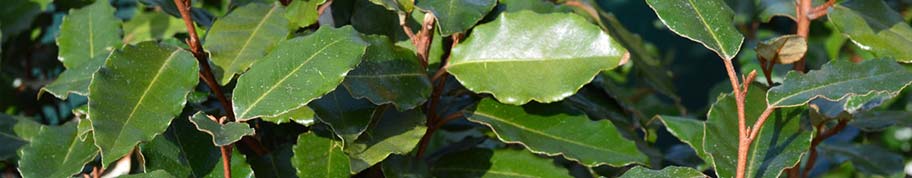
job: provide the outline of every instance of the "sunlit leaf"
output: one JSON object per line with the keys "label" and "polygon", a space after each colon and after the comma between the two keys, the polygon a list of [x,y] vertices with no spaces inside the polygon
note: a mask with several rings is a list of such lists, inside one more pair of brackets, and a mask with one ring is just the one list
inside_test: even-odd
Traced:
{"label": "sunlit leaf", "polygon": [[645,0],[666,26],[677,34],[702,44],[711,50],[719,54],[719,56],[726,60],[730,60],[738,54],[745,37],[733,26],[734,11],[722,0]]}
{"label": "sunlit leaf", "polygon": [[294,155],[291,159],[299,177],[322,177],[326,178],[343,177],[349,177],[349,169],[348,158],[342,149],[342,143],[329,138],[320,137],[312,133],[305,133],[298,136],[297,144],[293,148]]}
{"label": "sunlit leaf", "polygon": [[287,10],[284,15],[288,20],[292,24],[298,28],[304,28],[313,24],[317,23],[318,17],[318,9],[320,5],[326,2],[326,0],[297,0],[292,2],[288,5]]}
{"label": "sunlit leaf", "polygon": [[834,6],[828,14],[829,19],[841,33],[845,34],[856,45],[864,50],[872,52],[875,56],[883,58],[892,58],[898,61],[907,63],[912,62],[912,42],[912,28],[907,24],[902,16],[887,5],[884,1],[878,0],[853,0],[840,3]]}
{"label": "sunlit leaf", "polygon": [[88,85],[90,82],[92,74],[100,68],[112,50],[121,46],[121,41],[120,37],[121,31],[121,21],[114,16],[115,9],[108,2],[102,1],[98,1],[90,5],[81,9],[71,10],[68,16],[65,17],[63,22],[60,27],[60,33],[56,42],[59,47],[58,58],[67,69],[58,79],[43,89],[60,98],[65,99],[69,93],[73,93],[83,95],[88,95]]}
{"label": "sunlit leaf", "polygon": [[417,2],[416,6],[433,13],[438,21],[437,25],[442,36],[449,36],[455,33],[465,32],[477,23],[494,8],[497,0],[422,0]]}
{"label": "sunlit leaf", "polygon": [[69,122],[61,126],[41,126],[36,136],[22,149],[19,167],[23,177],[69,177],[82,171],[83,166],[90,161],[94,160],[98,152],[98,148],[95,147],[93,139],[89,139],[83,140],[78,137],[76,122]]}
{"label": "sunlit leaf", "polygon": [[863,97],[869,97],[873,93],[880,95],[888,94],[894,96],[912,82],[912,74],[894,61],[882,59],[864,60],[857,64],[842,60],[835,60],[822,66],[820,70],[812,71],[806,74],[801,74],[790,71],[781,85],[771,88],[767,96],[767,100],[770,106],[781,107],[791,107],[803,105],[815,98],[824,98],[830,100],[841,100],[846,98]]}
{"label": "sunlit leaf", "polygon": [[287,37],[288,32],[288,20],[283,17],[285,10],[283,6],[275,3],[271,5],[267,4],[252,3],[241,7],[234,10],[226,16],[215,21],[208,33],[203,47],[210,53],[212,62],[225,73],[221,76],[216,76],[219,83],[226,84],[237,74],[244,73],[250,66],[256,62],[266,60],[264,58],[279,42]]}
{"label": "sunlit leaf", "polygon": [[639,166],[637,166],[629,170],[623,174],[620,178],[643,178],[647,177],[652,178],[704,178],[708,177],[699,171],[692,168],[672,166],[666,167],[660,170],[652,170]]}
{"label": "sunlit leaf", "polygon": [[274,117],[261,117],[265,121],[272,122],[278,124],[293,122],[303,125],[308,126],[314,124],[314,118],[315,114],[311,107],[303,106],[299,108]]}

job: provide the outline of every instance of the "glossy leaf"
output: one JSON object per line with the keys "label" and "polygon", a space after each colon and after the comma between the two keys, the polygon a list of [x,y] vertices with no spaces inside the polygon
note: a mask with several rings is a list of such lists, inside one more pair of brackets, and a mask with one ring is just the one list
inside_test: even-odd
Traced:
{"label": "glossy leaf", "polygon": [[426,117],[421,111],[415,110],[400,112],[393,109],[386,109],[378,112],[382,114],[369,129],[350,145],[346,145],[345,152],[349,154],[350,164],[350,173],[355,173],[360,172],[385,159],[391,154],[398,154],[402,155],[411,152],[417,145],[419,141],[426,131],[425,121]]}
{"label": "glossy leaf", "polygon": [[767,100],[770,106],[781,107],[790,107],[803,105],[817,97],[835,101],[860,96],[866,96],[872,93],[896,95],[912,81],[912,74],[892,60],[876,59],[866,60],[857,64],[842,60],[836,60],[822,66],[820,70],[810,72],[805,75],[790,71],[780,86],[773,87],[767,95]]}
{"label": "glossy leaf", "polygon": [[162,170],[155,170],[155,171],[143,173],[136,174],[132,174],[120,176],[117,177],[119,178],[173,178],[175,177],[167,172],[168,171]]}
{"label": "glossy leaf", "polygon": [[759,57],[766,60],[771,60],[781,64],[790,64],[800,60],[804,57],[808,49],[807,41],[802,37],[795,35],[785,35],[763,42],[757,44],[756,51]]}
{"label": "glossy leaf", "polygon": [[834,6],[828,14],[829,19],[839,31],[849,37],[852,42],[859,47],[864,50],[872,52],[875,56],[883,58],[892,58],[898,61],[907,63],[912,62],[912,51],[907,49],[912,49],[912,28],[905,21],[902,15],[893,10],[883,1],[874,1],[854,0],[840,3]]}
{"label": "glossy leaf", "polygon": [[367,128],[373,116],[374,110],[377,107],[366,100],[353,98],[343,87],[339,87],[334,91],[313,102],[309,106],[314,109],[317,117],[321,122],[325,123],[331,127],[333,133],[338,136],[346,145],[356,140]]}
{"label": "glossy leaf", "polygon": [[265,116],[276,116],[300,107],[317,98],[331,91],[342,82],[347,73],[359,63],[367,45],[351,27],[334,28],[324,27],[309,36],[299,37],[281,42],[273,52],[257,63],[244,75],[239,79],[232,98],[238,120],[245,120]]}
{"label": "glossy leaf", "polygon": [[626,50],[600,29],[579,16],[572,14],[537,14],[528,10],[515,13],[504,13],[492,22],[477,26],[469,37],[453,49],[447,70],[457,78],[466,88],[479,93],[491,93],[501,102],[517,105],[523,104],[533,100],[545,103],[559,101],[571,95],[584,85],[593,79],[598,72],[616,67]]}
{"label": "glossy leaf", "polygon": [[215,21],[208,33],[203,47],[210,53],[212,62],[225,73],[221,76],[216,76],[219,83],[224,84],[228,83],[236,74],[244,73],[252,64],[267,59],[263,59],[279,42],[285,39],[288,33],[288,20],[283,17],[285,10],[283,6],[275,3],[271,5],[256,3],[252,3],[241,7],[234,10],[226,16]]}
{"label": "glossy leaf", "polygon": [[710,161],[710,159],[705,152],[703,147],[704,141],[704,134],[705,126],[704,122],[699,120],[693,119],[670,116],[656,116],[662,121],[665,126],[667,131],[683,142],[691,146],[699,157],[705,161]]}
{"label": "glossy leaf", "polygon": [[68,16],[65,17],[60,27],[60,34],[56,41],[59,47],[58,58],[67,69],[58,79],[44,88],[43,89],[59,98],[66,99],[68,94],[73,93],[81,95],[88,95],[88,86],[90,82],[92,74],[101,67],[111,51],[121,46],[120,29],[121,23],[119,19],[114,16],[115,9],[108,2],[102,1],[97,2],[78,10],[71,10]]}
{"label": "glossy leaf", "polygon": [[285,113],[274,117],[263,117],[262,119],[265,121],[272,122],[278,124],[293,122],[303,125],[308,126],[313,125],[314,123],[315,112],[311,108],[306,106],[303,106],[299,108]]}
{"label": "glossy leaf", "polygon": [[287,10],[284,15],[288,20],[292,24],[297,28],[305,28],[317,22],[319,16],[318,9],[320,5],[326,2],[326,0],[299,0],[297,1],[293,1],[288,5]]}
{"label": "glossy leaf", "polygon": [[249,127],[247,124],[238,122],[231,122],[224,124],[220,124],[213,120],[212,116],[209,116],[202,112],[198,112],[192,116],[190,120],[196,127],[200,131],[207,133],[213,138],[213,143],[217,146],[226,146],[238,141],[244,136],[253,135],[254,133],[254,129]]}
{"label": "glossy leaf", "polygon": [[727,6],[723,0],[645,0],[666,26],[677,34],[702,44],[709,49],[716,52],[719,56],[726,60],[730,60],[736,56],[739,52],[744,39],[743,35],[734,27],[734,12],[731,8]]}
{"label": "glossy leaf", "polygon": [[94,159],[98,153],[98,148],[95,147],[94,140],[90,139],[83,140],[79,139],[76,122],[69,122],[61,126],[41,126],[36,136],[21,151],[21,158],[19,161],[19,169],[24,177],[70,177],[82,171],[83,166]]}
{"label": "glossy leaf", "polygon": [[414,0],[369,0],[369,2],[382,6],[388,10],[393,11],[395,11],[399,13],[411,12],[414,8]]}
{"label": "glossy leaf", "polygon": [[[773,112],[769,117],[753,142],[748,156],[745,177],[755,177],[772,178],[781,177],[783,169],[792,167],[798,163],[809,148],[813,131],[808,128],[802,126],[801,116],[806,110],[798,108],[782,108]],[[720,96],[709,112],[705,126],[704,151],[711,159],[706,161],[712,164],[716,171],[718,177],[735,177],[738,148],[738,115],[734,97],[730,93]],[[766,108],[762,105],[764,98],[764,88],[752,84],[744,102],[748,104],[745,110],[746,123],[753,124]]]}
{"label": "glossy leaf", "polygon": [[144,141],[149,141],[165,130],[173,118],[179,114],[185,103],[187,94],[198,84],[198,63],[191,53],[179,48],[148,42],[143,42],[114,52],[103,67],[95,74],[89,88],[89,118],[93,123],[95,144],[100,148],[104,165],[111,163],[130,152],[137,143]]}
{"label": "glossy leaf", "polygon": [[666,167],[660,170],[652,170],[639,166],[637,166],[629,170],[623,174],[620,178],[643,178],[647,177],[652,178],[705,178],[709,177],[699,171],[692,168],[686,167],[682,167],[672,166]]}
{"label": "glossy leaf", "polygon": [[139,42],[160,39],[170,38],[177,33],[186,32],[186,28],[182,20],[178,18],[170,16],[162,12],[141,12],[122,25],[125,33],[122,42],[129,44],[135,44]]}
{"label": "glossy leaf", "polygon": [[305,133],[298,136],[297,144],[293,148],[294,155],[291,159],[299,177],[323,177],[327,178],[342,177],[349,177],[349,169],[348,158],[342,149],[342,143],[328,138],[319,137],[313,133]]}
{"label": "glossy leaf", "polygon": [[592,121],[583,114],[562,106],[558,103],[548,105],[538,104],[531,104],[523,106],[514,106],[499,103],[491,99],[483,99],[474,110],[466,113],[467,118],[471,121],[486,125],[492,129],[500,140],[509,143],[523,144],[530,152],[552,155],[562,155],[571,160],[577,160],[588,166],[608,165],[617,166],[646,162],[646,156],[637,150],[634,142],[623,138],[612,123],[606,120]]}
{"label": "glossy leaf", "polygon": [[492,10],[496,4],[496,0],[423,0],[417,2],[416,6],[433,13],[438,21],[437,25],[438,25],[441,35],[445,36],[449,36],[455,33],[460,33],[465,32],[476,24]]}
{"label": "glossy leaf", "polygon": [[888,176],[903,172],[904,166],[903,156],[892,152],[883,148],[878,147],[874,145],[848,144],[840,144],[822,144],[818,147],[821,153],[832,155],[846,159],[852,163],[853,167],[862,173],[868,174]]}
{"label": "glossy leaf", "polygon": [[378,105],[387,104],[392,104],[400,110],[404,110],[411,109],[425,102],[430,95],[431,91],[431,82],[424,69],[419,62],[418,58],[413,51],[397,46],[385,36],[373,35],[366,38],[371,44],[367,49],[360,65],[350,72],[343,83],[355,98],[365,98]]}
{"label": "glossy leaf", "polygon": [[493,177],[571,177],[567,170],[563,169],[552,163],[552,160],[546,159],[531,153],[525,151],[508,149],[496,150],[491,150],[478,148],[474,148],[465,151],[448,154],[435,163],[431,169],[431,171],[435,176],[443,178],[476,177],[488,178]]}

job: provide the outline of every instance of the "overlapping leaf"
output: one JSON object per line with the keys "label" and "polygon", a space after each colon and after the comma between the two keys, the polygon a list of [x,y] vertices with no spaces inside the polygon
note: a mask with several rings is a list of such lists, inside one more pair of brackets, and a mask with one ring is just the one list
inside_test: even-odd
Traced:
{"label": "overlapping leaf", "polygon": [[156,170],[154,171],[144,173],[134,174],[133,174],[118,176],[118,178],[173,178],[175,177],[167,172],[168,171],[162,170]]}
{"label": "overlapping leaf", "polygon": [[275,3],[271,5],[256,3],[251,3],[234,10],[226,16],[216,21],[210,30],[207,34],[206,41],[204,48],[209,51],[212,60],[214,64],[222,69],[224,73],[221,77],[216,76],[219,83],[226,84],[237,74],[244,73],[251,65],[260,60],[270,52],[281,40],[285,39],[288,33],[288,20],[283,17],[285,10],[283,6]]}
{"label": "overlapping leaf", "polygon": [[61,126],[41,126],[36,136],[21,150],[21,159],[19,162],[19,168],[23,177],[70,177],[82,171],[83,166],[90,161],[94,160],[98,152],[98,148],[95,147],[94,140],[90,139],[83,140],[79,138],[76,122],[70,122]]}
{"label": "overlapping leaf", "polygon": [[912,126],[912,116],[912,112],[902,111],[873,111],[859,114],[854,116],[853,120],[848,124],[864,131],[871,132],[875,132],[882,131],[891,126],[897,125],[901,127],[908,127]]}
{"label": "overlapping leaf", "polygon": [[416,5],[422,9],[432,12],[438,20],[438,25],[441,35],[448,36],[457,33],[465,32],[477,23],[494,8],[497,0],[425,0],[421,1],[418,1]]}
{"label": "overlapping leaf", "polygon": [[102,153],[103,164],[111,163],[130,152],[137,143],[144,141],[149,141],[165,130],[171,121],[182,109],[186,101],[186,96],[198,82],[198,63],[191,53],[175,47],[158,44],[151,42],[143,42],[114,52],[103,67],[96,73],[89,87],[89,118],[92,122],[96,144],[100,149]]}
{"label": "overlapping leaf", "polygon": [[323,177],[327,178],[340,177],[349,177],[349,169],[348,158],[342,149],[342,143],[329,138],[320,137],[312,133],[306,133],[298,136],[297,144],[293,148],[294,155],[291,159],[299,177]]}
{"label": "overlapping leaf", "polygon": [[504,149],[502,150],[491,150],[478,148],[474,148],[465,151],[448,154],[435,163],[431,169],[432,174],[439,177],[446,178],[479,177],[570,177],[567,170],[556,166],[552,161],[521,150]]}
{"label": "overlapping leaf", "polygon": [[63,22],[60,27],[60,34],[56,42],[59,47],[58,58],[67,69],[58,79],[42,89],[60,98],[65,99],[69,93],[74,93],[84,95],[88,95],[88,85],[94,72],[103,65],[105,60],[113,49],[121,47],[120,30],[121,22],[114,15],[115,10],[108,2],[102,1],[98,1],[84,8],[76,10],[71,10],[69,15],[65,17]]}
{"label": "overlapping leaf", "polygon": [[363,99],[356,99],[349,94],[343,87],[338,87],[335,91],[323,96],[319,99],[312,102],[309,106],[313,108],[320,121],[329,125],[334,133],[339,136],[343,142],[347,144],[356,140],[367,128],[373,116],[374,110],[377,107],[368,101]]}
{"label": "overlapping leaf", "polygon": [[42,125],[38,123],[28,119],[5,115],[6,114],[0,114],[0,143],[5,143],[0,146],[0,160],[4,160],[15,157],[20,149],[36,136]]}
{"label": "overlapping leaf", "polygon": [[367,49],[360,65],[350,72],[343,83],[355,98],[365,98],[376,104],[393,104],[400,110],[404,110],[411,109],[425,102],[430,95],[431,91],[431,83],[425,71],[414,52],[405,48],[397,46],[385,36],[373,35],[366,38],[371,44]]}
{"label": "overlapping leaf", "polygon": [[347,73],[359,63],[367,45],[351,27],[346,26],[341,28],[324,27],[309,36],[299,37],[281,42],[274,51],[253,66],[248,72],[239,79],[232,98],[238,120],[247,120],[258,117],[267,116],[265,117],[276,116],[303,106],[309,102],[331,91],[342,82]]}
{"label": "overlapping leaf", "polygon": [[287,144],[279,146],[270,153],[263,155],[247,155],[246,158],[250,164],[254,172],[255,177],[296,177],[296,170],[292,163],[291,159],[293,155],[292,146]]}
{"label": "overlapping leaf", "polygon": [[571,95],[588,82],[600,71],[616,67],[626,50],[600,29],[583,18],[574,14],[537,14],[528,10],[515,13],[503,13],[493,22],[477,26],[469,37],[453,49],[447,69],[453,75],[467,88],[476,92],[493,94],[500,102],[519,105],[533,100],[545,103],[559,101]]}
{"label": "overlapping leaf", "polygon": [[834,6],[828,14],[829,19],[839,31],[848,36],[852,42],[862,49],[872,52],[875,56],[885,58],[892,58],[898,61],[907,63],[912,62],[912,43],[912,28],[905,21],[903,16],[893,10],[884,1],[870,0],[853,0],[840,3]]}
{"label": "overlapping leaf", "polygon": [[308,126],[314,123],[315,112],[311,108],[306,106],[303,106],[299,108],[274,117],[263,117],[262,119],[265,121],[271,122],[279,124],[290,122],[294,122],[303,125]]}
{"label": "overlapping leaf", "polygon": [[645,0],[666,26],[677,34],[700,43],[719,54],[719,56],[726,60],[730,60],[735,57],[738,53],[744,40],[743,36],[733,25],[734,12],[727,6],[723,0]]}
{"label": "overlapping leaf", "polygon": [[213,139],[213,143],[217,146],[224,146],[229,145],[240,140],[244,136],[253,135],[254,129],[250,127],[246,124],[238,122],[231,122],[224,124],[219,124],[204,113],[202,112],[198,112],[191,117],[190,121],[195,125],[197,129],[210,135]]}
{"label": "overlapping leaf", "polygon": [[623,174],[620,178],[643,178],[647,177],[652,178],[704,178],[709,177],[698,171],[692,168],[672,166],[666,167],[660,170],[652,170],[639,166],[637,166],[629,170]]}
{"label": "overlapping leaf", "polygon": [[862,173],[868,174],[888,176],[899,174],[902,174],[904,168],[903,156],[892,152],[883,148],[878,147],[874,145],[846,144],[823,144],[818,147],[822,154],[826,154],[844,158],[845,159],[852,163],[853,167]]}
{"label": "overlapping leaf", "polygon": [[168,15],[162,12],[140,12],[135,16],[124,24],[123,26],[125,34],[122,41],[128,44],[135,44],[142,41],[170,38],[177,33],[184,32],[187,30],[183,22],[179,19]]}
{"label": "overlapping leaf", "polygon": [[773,61],[780,64],[791,64],[803,58],[808,49],[807,41],[805,38],[795,35],[785,35],[763,42],[757,44],[756,51],[762,59]]}
{"label": "overlapping leaf", "polygon": [[296,0],[298,1],[293,1],[288,5],[286,13],[284,14],[287,19],[291,23],[296,27],[300,28],[304,28],[318,22],[317,21],[319,16],[318,9],[320,5],[326,2],[326,0]]}
{"label": "overlapping leaf", "polygon": [[491,99],[483,99],[474,110],[465,113],[471,121],[486,125],[492,129],[500,140],[509,143],[519,143],[525,145],[527,149],[533,152],[551,155],[562,155],[572,160],[577,160],[585,165],[594,166],[605,164],[616,166],[621,166],[634,163],[642,163],[646,161],[646,156],[637,150],[634,142],[623,138],[612,123],[606,120],[592,121],[583,114],[564,107],[558,103],[549,105],[531,104],[524,106],[514,106],[499,103]]}
{"label": "overlapping leaf", "polygon": [[391,154],[406,154],[410,152],[415,148],[427,129],[425,125],[425,117],[420,110],[412,110],[401,112],[387,107],[385,110],[379,111],[382,115],[372,125],[368,130],[352,143],[345,146],[345,152],[349,154],[350,168],[350,173],[358,173],[385,159]]}
{"label": "overlapping leaf", "polygon": [[[212,137],[196,129],[188,118],[178,118],[173,121],[168,131],[148,143],[140,145],[146,164],[146,170],[154,170],[158,169],[165,170],[172,175],[179,177],[196,177],[219,178],[223,177],[222,162],[220,155],[220,150],[212,144]],[[236,148],[232,155],[231,164],[232,174],[237,177],[252,177],[252,172],[251,167],[245,161]]]}
{"label": "overlapping leaf", "polygon": [[[886,94],[894,96],[912,82],[912,74],[892,60],[881,59],[867,60],[857,64],[842,60],[836,60],[824,65],[820,70],[810,72],[804,75],[791,71],[786,77],[782,85],[772,88],[767,95],[767,100],[770,106],[781,107],[790,107],[803,105],[809,101],[818,97],[833,100],[851,99],[855,97],[861,97],[866,100],[873,99],[871,94],[881,95]],[[862,101],[856,101],[853,103],[867,103]]]}
{"label": "overlapping leaf", "polygon": [[698,156],[705,161],[710,161],[710,159],[705,152],[703,147],[704,141],[704,130],[705,126],[703,121],[692,119],[670,116],[658,116],[665,126],[668,132],[678,138],[678,139],[692,147]]}
{"label": "overlapping leaf", "polygon": [[388,10],[393,11],[397,11],[395,12],[400,13],[411,12],[414,8],[414,0],[369,0],[369,2],[382,6]]}

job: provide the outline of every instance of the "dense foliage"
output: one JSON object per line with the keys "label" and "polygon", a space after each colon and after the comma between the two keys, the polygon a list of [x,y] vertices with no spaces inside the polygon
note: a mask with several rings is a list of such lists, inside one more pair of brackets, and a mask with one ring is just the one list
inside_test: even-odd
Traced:
{"label": "dense foliage", "polygon": [[900,0],[195,0],[4,0],[0,8],[0,164],[0,177],[526,177],[910,177],[912,173],[912,96],[906,88],[912,81],[912,1]]}

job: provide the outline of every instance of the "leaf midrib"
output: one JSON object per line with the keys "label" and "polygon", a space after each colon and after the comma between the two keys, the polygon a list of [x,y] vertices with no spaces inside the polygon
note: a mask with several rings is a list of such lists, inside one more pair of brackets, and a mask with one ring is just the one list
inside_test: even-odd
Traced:
{"label": "leaf midrib", "polygon": [[710,26],[703,15],[697,7],[694,1],[695,0],[688,0],[689,3],[694,10],[694,12],[699,16],[697,17],[701,20],[702,24],[706,30],[710,33],[710,35],[713,39],[719,46],[720,47],[720,51],[724,56],[725,58],[729,58],[729,54],[727,52],[726,48],[724,47],[724,43],[722,43]]}
{"label": "leaf midrib", "polygon": [[486,173],[490,173],[494,174],[508,176],[523,177],[534,178],[538,176],[521,174],[521,173],[510,172],[498,171],[486,170],[467,168],[460,168],[454,167],[452,168],[435,168],[435,170],[443,171],[448,172],[471,172]]}
{"label": "leaf midrib", "polygon": [[508,121],[502,118],[485,113],[476,111],[473,115],[479,115],[485,117],[504,123],[511,125],[522,130],[526,130],[526,131],[547,137],[560,141],[573,144],[592,149],[607,152],[618,153],[618,152],[582,143],[571,140],[546,133],[528,128],[516,123]]}
{"label": "leaf midrib", "polygon": [[182,49],[175,49],[164,62],[155,75],[146,87],[143,92],[139,99],[133,107],[131,111],[123,125],[118,132],[112,146],[117,146],[119,142],[124,130],[126,130],[124,127],[128,126],[132,120],[134,115],[139,107],[143,102],[148,93],[151,89],[157,82],[160,76],[167,67],[170,66],[171,60],[173,60],[178,52]]}
{"label": "leaf midrib", "polygon": [[[817,86],[806,89],[802,89],[802,91],[793,93],[794,94],[787,95],[769,105],[769,106],[786,107],[784,106],[780,106],[779,104],[796,96],[799,95],[820,89],[821,88],[828,87],[836,85],[840,85],[847,82],[853,82],[861,80],[866,80],[872,78],[876,78],[884,76],[894,75],[896,73],[900,73],[905,72],[902,70],[893,70],[895,71],[880,74],[876,75],[871,75],[858,78],[848,79],[850,80],[844,80]],[[813,96],[816,98],[823,95],[821,94]],[[843,95],[844,96],[855,92],[850,92]],[[882,90],[874,90],[877,91],[884,91]]]}
{"label": "leaf midrib", "polygon": [[235,67],[236,64],[238,60],[237,59],[245,52],[253,38],[256,37],[259,32],[260,29],[262,29],[262,25],[269,19],[275,10],[278,6],[274,5],[273,6],[267,13],[260,21],[257,25],[254,30],[251,34],[246,40],[244,44],[238,52],[234,57],[234,58],[229,66],[234,67]]}

